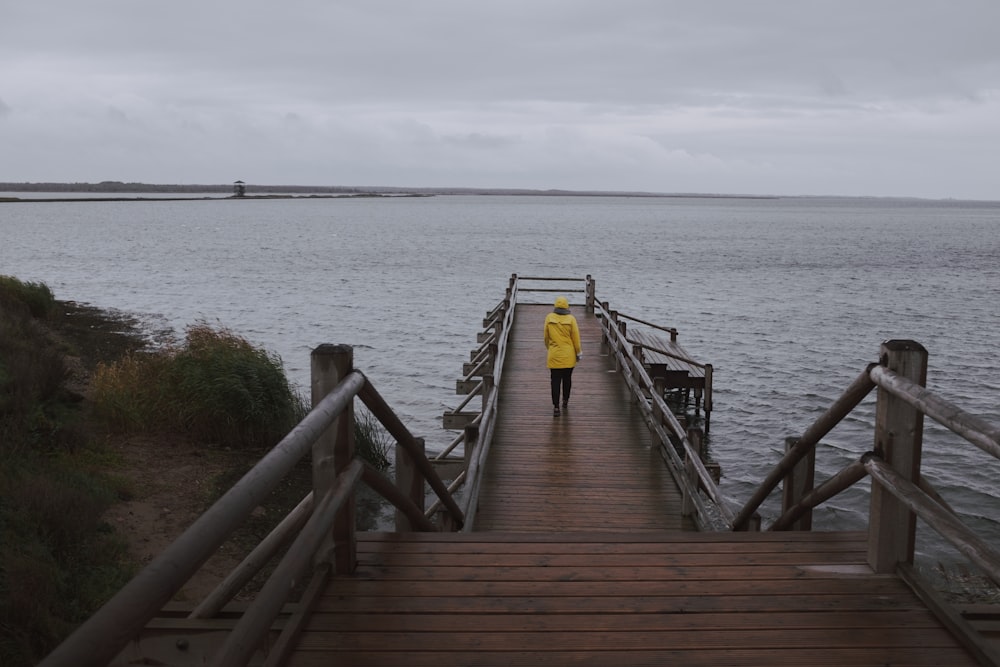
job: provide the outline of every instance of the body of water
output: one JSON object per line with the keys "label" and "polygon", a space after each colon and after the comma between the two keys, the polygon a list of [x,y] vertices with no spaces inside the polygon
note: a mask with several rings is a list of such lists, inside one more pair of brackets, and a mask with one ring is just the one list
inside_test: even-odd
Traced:
{"label": "body of water", "polygon": [[[808,198],[766,199],[441,196],[422,198],[17,203],[0,205],[0,273],[50,285],[58,298],[126,311],[179,332],[197,320],[222,325],[281,356],[292,380],[307,389],[310,349],[321,343],[352,344],[360,367],[414,432],[438,450],[454,436],[441,428],[441,414],[461,402],[453,390],[487,311],[499,302],[511,274],[596,278],[599,298],[625,314],[680,329],[680,342],[697,359],[715,366],[715,401],[709,447],[723,468],[722,491],[739,507],[781,456],[784,439],[802,432],[878,354],[880,341],[901,337],[922,342],[930,354],[929,386],[969,411],[1000,424],[1000,203]],[[997,478],[1000,464],[944,430],[928,424],[923,472],[970,524],[1000,545]],[[819,481],[873,447],[871,399],[826,438],[816,460]],[[816,513],[817,528],[861,528],[867,525],[867,481]],[[776,499],[762,509],[767,524],[780,508]],[[937,557],[944,553],[933,540],[921,549]]]}

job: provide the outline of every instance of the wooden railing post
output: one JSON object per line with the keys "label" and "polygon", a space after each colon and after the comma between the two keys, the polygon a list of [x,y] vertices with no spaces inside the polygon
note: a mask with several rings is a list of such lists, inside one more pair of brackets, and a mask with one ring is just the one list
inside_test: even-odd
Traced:
{"label": "wooden railing post", "polygon": [[710,431],[710,419],[713,408],[713,374],[714,372],[712,364],[705,364],[704,373],[705,371],[705,386],[703,406],[705,414],[704,419],[704,430],[707,435]]}
{"label": "wooden railing post", "polygon": [[481,411],[485,411],[489,402],[491,395],[494,390],[494,377],[493,373],[484,373],[481,378],[482,382],[482,387],[481,394],[482,404]]}
{"label": "wooden railing post", "polygon": [[[312,447],[312,473],[314,496],[318,504],[332,487],[336,478],[353,460],[355,451],[353,400],[328,429],[317,438]],[[353,370],[353,348],[348,345],[323,344],[314,349],[311,355],[311,399],[313,408]],[[319,561],[333,561],[335,572],[345,574],[352,572],[357,563],[355,525],[356,501],[353,492],[336,516],[331,537],[317,552]]]}
{"label": "wooden railing post", "polygon": [[[919,485],[924,413],[879,386],[877,397],[874,450],[889,467],[914,484]],[[871,500],[868,547],[868,562],[876,573],[893,573],[899,563],[912,563],[915,543],[916,515],[873,478],[871,485]],[[880,354],[881,363],[896,374],[925,387],[928,355],[925,348],[913,340],[891,340],[882,344]]]}
{"label": "wooden railing post", "polygon": [[[687,517],[694,513],[695,506],[692,496],[699,492],[699,479],[693,458],[688,454],[688,450],[685,450],[684,468],[686,480],[686,484],[682,490],[682,504],[681,515]],[[698,428],[688,428],[687,437],[693,451],[700,458],[703,452],[702,433]]]}
{"label": "wooden railing post", "polygon": [[585,312],[592,315],[595,311],[596,287],[596,283],[589,273],[586,277],[586,299]]}
{"label": "wooden railing post", "polygon": [[[603,355],[607,355],[609,352],[609,340],[607,330],[602,325],[601,347],[599,352]],[[606,301],[601,303],[604,313],[610,313],[609,308],[609,302]],[[611,322],[607,322],[608,328],[611,326]]]}
{"label": "wooden railing post", "polygon": [[[666,418],[661,408],[662,402],[654,400],[651,404],[653,424],[661,426],[665,424]],[[663,399],[665,387],[665,378],[656,376],[653,380],[653,393]],[[651,434],[655,442],[659,443],[662,447],[669,444],[661,441],[655,428],[651,428]]]}
{"label": "wooden railing post", "polygon": [[700,459],[704,460],[706,453],[705,451],[704,436],[703,432],[698,427],[689,427],[686,432],[691,448],[697,455]]}
{"label": "wooden railing post", "polygon": [[[625,341],[627,330],[627,322],[619,319],[618,311],[612,311],[612,317],[614,322],[620,333],[621,340]],[[621,371],[621,363],[616,353],[615,358],[615,371]],[[623,343],[621,349],[624,354],[626,349]],[[617,347],[617,342],[614,347]]]}
{"label": "wooden railing post", "polygon": [[468,473],[471,461],[475,453],[476,445],[479,439],[480,427],[478,424],[469,424],[464,427],[463,434],[463,454],[464,470]]}
{"label": "wooden railing post", "polygon": [[[782,515],[800,502],[804,496],[814,488],[815,460],[815,448],[811,448],[807,454],[799,460],[785,478],[783,484],[782,509]],[[791,530],[810,531],[812,524],[812,510],[809,509],[787,529]],[[798,442],[797,438],[791,437],[785,439],[785,453],[791,450]]]}
{"label": "wooden railing post", "polygon": [[[404,447],[397,443],[395,449],[396,479],[396,487],[418,507],[424,508],[425,502],[425,485],[423,477],[417,468],[414,457]],[[395,528],[397,532],[411,532],[416,529],[411,520],[402,512],[397,509],[395,513]],[[423,438],[414,438],[413,443],[418,451],[425,452],[425,442]]]}
{"label": "wooden railing post", "polygon": [[[638,371],[643,367],[644,359],[644,351],[641,345],[633,343],[631,351],[636,363],[637,367],[632,369],[633,375],[638,375]],[[640,399],[638,395],[632,394],[632,403],[638,403]],[[622,322],[623,326],[626,323]]]}

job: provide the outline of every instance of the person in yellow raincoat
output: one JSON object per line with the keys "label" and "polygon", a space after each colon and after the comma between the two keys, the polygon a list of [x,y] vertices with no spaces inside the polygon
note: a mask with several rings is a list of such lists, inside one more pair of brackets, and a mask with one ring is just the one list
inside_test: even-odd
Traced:
{"label": "person in yellow raincoat", "polygon": [[575,317],[571,314],[567,298],[559,295],[554,304],[554,311],[546,315],[544,326],[544,341],[547,351],[547,366],[550,370],[551,392],[554,416],[560,416],[560,392],[562,400],[561,404],[563,409],[567,408],[572,384],[572,372],[582,354],[579,330]]}

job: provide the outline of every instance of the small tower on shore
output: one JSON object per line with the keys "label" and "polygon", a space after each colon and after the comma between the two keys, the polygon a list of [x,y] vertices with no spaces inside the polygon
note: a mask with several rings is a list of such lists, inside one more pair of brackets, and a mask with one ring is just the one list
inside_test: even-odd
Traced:
{"label": "small tower on shore", "polygon": [[246,190],[246,186],[244,182],[240,180],[236,180],[234,184],[233,192],[235,197],[244,197]]}

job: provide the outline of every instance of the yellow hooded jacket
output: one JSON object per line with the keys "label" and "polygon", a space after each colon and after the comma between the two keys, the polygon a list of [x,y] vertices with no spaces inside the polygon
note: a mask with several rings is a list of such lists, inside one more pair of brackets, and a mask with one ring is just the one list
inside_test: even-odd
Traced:
{"label": "yellow hooded jacket", "polygon": [[569,313],[569,304],[566,297],[559,296],[554,303],[556,311],[546,315],[544,326],[544,342],[547,349],[547,368],[572,368],[576,366],[577,355],[581,353],[581,347],[580,336],[577,322],[574,316]]}

